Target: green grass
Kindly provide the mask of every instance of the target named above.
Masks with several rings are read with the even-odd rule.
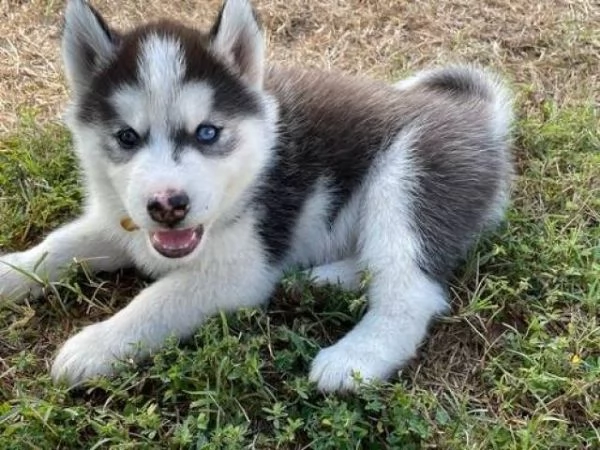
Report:
[[[306,379],[309,363],[319,348],[336,340],[358,320],[365,304],[363,294],[313,288],[292,274],[282,284],[268,311],[250,310],[211,319],[188,344],[171,343],[148,364],[126,367],[117,379],[95,381],[85,389],[73,392],[52,386],[47,371],[56,348],[81,325],[102,319],[120,308],[144,283],[129,272],[95,277],[73,274],[44,300],[19,306],[6,304],[0,309],[0,449],[73,448],[356,449],[360,448],[545,449],[599,448],[600,442],[600,141],[597,112],[590,106],[562,110],[549,103],[519,120],[515,145],[519,176],[506,226],[480,244],[452,283],[453,312],[436,323],[418,358],[392,382],[363,389],[357,396],[320,395]],[[34,119],[27,119],[20,130],[0,141],[0,247],[3,251],[23,249],[40,239],[42,235],[76,213],[81,197],[67,133],[59,127],[36,128]]]

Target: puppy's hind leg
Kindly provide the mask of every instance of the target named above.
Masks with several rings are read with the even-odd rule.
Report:
[[[446,309],[446,299],[443,287],[423,273],[400,243],[395,248],[396,254],[391,250],[377,253],[377,248],[374,253],[365,252],[365,258],[371,263],[372,279],[368,293],[369,303],[369,310],[359,323],[339,342],[319,352],[313,363],[310,375],[311,380],[317,383],[319,389],[323,391],[352,390],[357,387],[355,376],[364,381],[375,380],[385,380],[410,359],[414,356],[419,345],[425,336],[429,322],[433,317]],[[402,240],[409,245],[410,236]],[[375,248],[377,243],[370,243]]]
[[[371,272],[371,281],[368,292],[369,308],[362,320],[341,340],[331,347],[321,350],[313,362],[310,377],[322,391],[352,390],[357,387],[355,375],[365,381],[386,379],[416,354],[417,348],[425,336],[429,322],[433,317],[446,309],[446,298],[443,286],[423,272],[419,266],[420,239],[409,223],[410,175],[410,161],[406,161],[406,152],[401,148],[409,142],[399,142],[397,148],[390,152],[391,161],[386,161],[385,168],[372,178],[366,190],[361,227],[360,255],[364,266]]]

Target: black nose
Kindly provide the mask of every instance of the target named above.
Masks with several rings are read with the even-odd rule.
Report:
[[[168,191],[156,193],[147,203],[147,210],[151,218],[157,222],[171,227],[182,221],[185,217],[190,209],[190,201],[188,196],[185,192],[168,190]]]

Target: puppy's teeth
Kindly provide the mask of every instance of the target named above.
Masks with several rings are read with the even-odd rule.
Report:
[[[122,219],[121,218],[120,224],[122,228],[129,232],[131,232],[139,229],[139,226],[135,224],[131,218],[130,217],[126,217]]]

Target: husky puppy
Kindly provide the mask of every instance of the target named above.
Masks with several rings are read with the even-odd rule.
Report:
[[[133,265],[157,279],[113,317],[85,328],[62,345],[52,367],[53,378],[73,386],[98,375],[111,375],[116,360],[141,358],[158,349],[171,334],[185,339],[215,313],[265,304],[285,270],[296,267],[309,271],[316,283],[339,283],[350,290],[358,285],[360,272],[370,271],[369,308],[362,320],[339,342],[318,352],[309,375],[321,391],[355,390],[361,377],[363,381],[387,379],[414,355],[433,317],[447,310],[446,280],[480,232],[501,220],[508,196],[511,173],[509,98],[496,78],[476,68],[456,66],[427,71],[395,85],[336,74],[266,66],[263,34],[248,0],[227,0],[208,34],[168,21],[147,24],[125,32],[116,31],[84,0],[68,1],[63,39],[63,57],[72,98],[67,119],[82,170],[86,195],[83,215],[48,235],[44,241],[30,250],[0,257],[0,297],[14,299],[44,294],[41,286],[23,273],[32,272],[49,282],[58,281],[72,261],[84,262],[91,271],[110,271]],[[119,223],[126,217],[127,226],[138,229],[128,232]]]

